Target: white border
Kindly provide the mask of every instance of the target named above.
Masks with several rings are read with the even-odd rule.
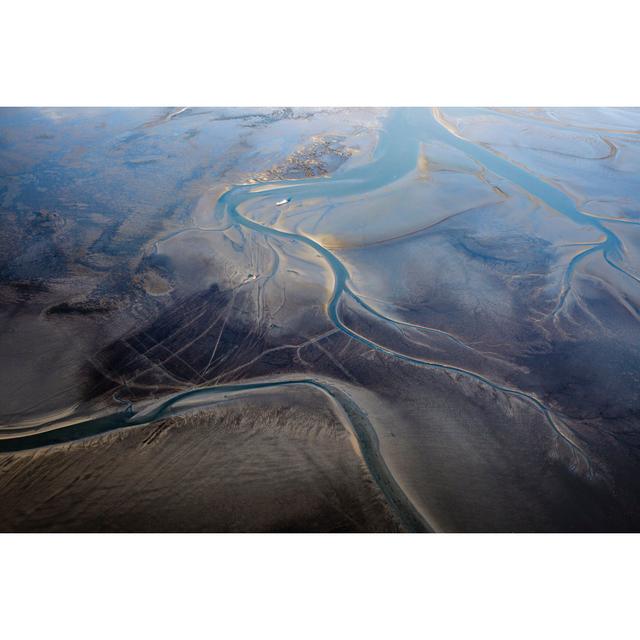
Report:
[[[95,639],[132,638],[263,638],[319,640],[330,638],[397,639],[412,638],[478,638],[531,640],[626,638],[637,637],[635,581],[640,565],[636,536],[394,535],[274,535],[270,536],[174,535],[68,536],[1,536],[3,576],[0,585],[5,638]]]
[[[214,105],[225,106],[267,105],[561,105],[583,104],[640,105],[637,69],[638,8],[628,0],[582,1],[461,0],[433,2],[414,0],[373,1],[325,0],[316,3],[299,0],[221,0],[217,3],[191,0],[116,0],[96,2],[92,0],[21,1],[3,3],[2,15],[0,105]]]

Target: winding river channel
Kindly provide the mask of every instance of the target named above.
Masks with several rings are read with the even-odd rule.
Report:
[[[345,295],[385,322],[404,324],[380,315],[356,295],[349,285],[350,276],[346,267],[336,255],[313,238],[262,224],[240,213],[251,199],[270,197],[297,200],[324,197],[364,196],[369,192],[394,182],[414,169],[421,142],[438,141],[463,152],[486,170],[504,178],[544,204],[575,222],[594,228],[605,240],[587,247],[572,259],[566,271],[558,308],[562,305],[571,285],[572,274],[579,261],[599,251],[610,266],[625,273],[616,261],[620,254],[620,240],[598,217],[581,213],[565,193],[483,146],[466,141],[449,130],[436,109],[394,109],[387,119],[373,160],[368,164],[338,173],[330,178],[238,185],[225,192],[217,202],[214,215],[217,220],[248,229],[255,233],[305,244],[321,256],[331,274],[333,285],[327,308],[328,317],[337,330],[368,348],[416,366],[440,369],[471,378],[497,391],[525,402],[543,415],[549,427],[573,452],[574,464],[581,462],[590,470],[588,456],[560,417],[533,394],[497,383],[474,371],[400,353],[353,330],[340,317],[340,302]],[[429,523],[416,511],[393,478],[380,453],[376,433],[366,416],[348,395],[324,378],[309,376],[288,378],[281,377],[244,383],[197,387],[138,408],[130,404],[124,411],[70,423],[51,423],[25,434],[4,432],[0,441],[0,451],[15,451],[67,442],[121,428],[142,425],[171,416],[196,404],[203,406],[269,388],[311,386],[338,403],[347,417],[369,470],[409,530],[429,531]],[[440,334],[464,347],[459,339],[439,329],[420,328]]]

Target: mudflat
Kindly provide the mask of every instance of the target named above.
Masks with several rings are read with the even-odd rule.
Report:
[[[175,109],[0,109],[0,295],[0,409],[0,530],[18,531],[640,531],[640,395],[640,205],[638,185],[640,112],[632,109]]]

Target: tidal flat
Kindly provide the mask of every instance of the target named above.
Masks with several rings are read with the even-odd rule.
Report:
[[[640,109],[572,108],[247,108],[0,109],[0,531],[387,532],[638,532],[640,523]]]

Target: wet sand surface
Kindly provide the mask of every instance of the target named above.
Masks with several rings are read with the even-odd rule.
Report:
[[[424,109],[256,109],[0,110],[1,290],[2,414],[0,421],[0,491],[3,497],[2,530],[107,531],[639,531],[640,356],[639,111],[610,109]]]

